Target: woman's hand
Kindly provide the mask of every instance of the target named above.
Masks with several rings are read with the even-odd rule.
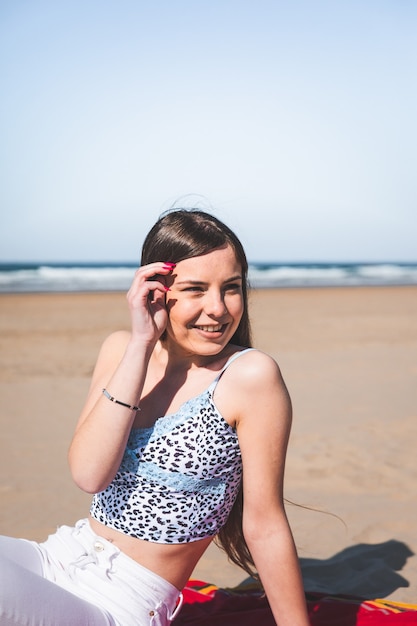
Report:
[[[175,267],[175,263],[156,262],[139,268],[136,272],[131,286],[127,294],[127,298],[131,316],[132,326],[132,338],[139,338],[149,344],[155,344],[165,330],[168,318],[165,299],[166,293],[169,289],[167,283]]]

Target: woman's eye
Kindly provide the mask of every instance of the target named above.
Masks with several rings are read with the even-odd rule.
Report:
[[[238,291],[241,289],[241,285],[236,283],[237,284],[232,284],[226,285],[226,288],[224,288],[228,291]]]

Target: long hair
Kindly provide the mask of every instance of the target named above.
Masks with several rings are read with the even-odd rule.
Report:
[[[248,262],[241,242],[231,229],[216,217],[198,209],[174,209],[164,213],[152,228],[145,239],[142,250],[141,265],[159,261],[168,261],[176,263],[186,259],[204,255],[227,244],[231,246],[242,269],[243,314],[237,329],[229,343],[244,347],[252,347],[251,332],[248,310]],[[255,566],[244,538],[242,525],[243,509],[243,491],[241,485],[235,502],[226,523],[219,532],[216,538],[216,542],[226,553],[229,559],[243,569],[251,576],[256,576]]]

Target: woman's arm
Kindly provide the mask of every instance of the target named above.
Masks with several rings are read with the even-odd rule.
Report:
[[[137,405],[140,399],[147,371],[149,360],[156,343],[166,326],[167,316],[165,305],[165,293],[164,276],[169,275],[171,269],[162,263],[155,263],[138,269],[127,297],[131,316],[132,332],[118,332],[111,335],[103,344],[96,364],[86,403],[81,413],[69,451],[69,463],[74,480],[80,488],[90,493],[94,493],[105,489],[113,478],[120,464],[131,428],[136,415],[135,411],[110,401],[102,392],[104,387],[116,399],[130,405]]]
[[[284,509],[283,490],[284,466],[292,416],[290,399],[278,367],[273,359],[260,352],[252,352],[246,359],[246,366],[240,371],[241,403],[240,416],[237,423],[237,429],[243,461],[243,488],[244,498],[243,527],[245,538],[263,585],[275,619],[280,626],[309,626],[304,592],[297,553]]]

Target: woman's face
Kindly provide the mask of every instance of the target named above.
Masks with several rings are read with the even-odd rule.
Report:
[[[227,245],[204,255],[180,261],[176,266],[171,277],[167,284],[170,288],[166,298],[169,317],[166,332],[167,347],[172,350],[189,355],[194,354],[204,356],[216,355],[222,351],[235,333],[243,313],[242,276],[242,269],[231,246]]]

